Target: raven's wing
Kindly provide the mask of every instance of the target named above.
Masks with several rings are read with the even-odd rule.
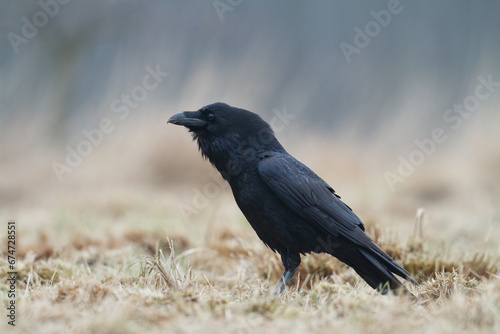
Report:
[[[397,288],[400,284],[389,272],[393,272],[402,277],[416,283],[408,272],[398,264],[367,236],[364,232],[364,225],[348,206],[343,203],[330,186],[306,166],[285,152],[266,152],[259,155],[258,171],[263,180],[272,190],[282,202],[321,232],[336,236],[342,236],[356,245],[360,246],[358,249],[370,263],[376,267],[381,277],[377,276],[375,280],[370,280],[376,275],[374,267],[368,274],[363,266],[365,262],[358,262],[349,264],[374,288],[388,281],[394,282],[391,286]]]
[[[320,231],[336,236],[339,234],[357,244],[372,248],[374,244],[372,240],[364,234],[364,225],[348,206],[342,202],[329,185],[306,166],[285,152],[266,152],[259,155],[258,171],[263,180],[279,198],[282,202],[297,214],[301,216]]]

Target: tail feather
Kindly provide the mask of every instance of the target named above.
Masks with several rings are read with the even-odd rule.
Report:
[[[392,273],[396,270],[392,270],[392,263],[388,262],[385,258],[381,258],[378,254],[362,248],[360,248],[359,251],[365,259],[365,263],[361,263],[353,268],[372,288],[379,290],[382,294],[386,294],[389,288],[392,290],[396,290],[403,289],[403,291],[407,291],[405,287],[401,283]],[[401,277],[406,278],[404,273],[402,273]],[[388,269],[386,265],[391,265]],[[399,275],[400,270],[397,271]],[[400,269],[396,267],[395,269]]]
[[[395,274],[413,283],[417,284],[408,272],[378,247],[371,249],[355,246],[346,248],[350,249],[346,252],[334,254],[337,258],[351,267],[373,288],[385,295],[390,290],[396,291],[399,290],[405,293],[410,293],[405,287],[395,276]]]
[[[376,262],[380,262],[387,269],[391,272],[417,285],[418,284],[413,278],[407,270],[406,270],[395,261],[377,245],[374,242],[371,249],[359,249],[365,256],[372,255],[377,258]]]

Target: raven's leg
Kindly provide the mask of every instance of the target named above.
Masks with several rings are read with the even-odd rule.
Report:
[[[300,253],[293,253],[286,251],[287,252],[280,253],[285,270],[277,283],[275,287],[274,295],[280,294],[283,292],[286,286],[289,282],[297,270],[301,262]]]

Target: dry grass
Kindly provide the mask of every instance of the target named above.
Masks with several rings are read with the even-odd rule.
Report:
[[[420,286],[408,286],[418,299],[417,303],[400,296],[381,296],[371,289],[348,267],[326,254],[306,255],[290,287],[282,296],[276,297],[270,293],[282,270],[279,257],[263,245],[238,211],[227,188],[223,187],[210,203],[185,220],[179,210],[179,204],[192,204],[193,188],[202,189],[203,185],[214,180],[207,175],[211,167],[201,161],[194,145],[182,130],[173,134],[151,131],[156,147],[149,141],[137,144],[138,136],[132,135],[130,141],[142,149],[126,168],[115,174],[125,159],[118,154],[123,143],[111,140],[97,150],[60,185],[46,168],[54,156],[47,150],[47,157],[35,172],[29,172],[27,166],[41,158],[39,154],[20,156],[0,145],[6,159],[0,173],[19,172],[0,184],[2,222],[14,217],[18,225],[17,269],[19,274],[16,331],[20,333],[302,333],[316,332],[383,333],[500,333],[499,224],[499,179],[495,177],[500,158],[497,152],[486,151],[480,165],[460,166],[451,151],[447,158],[431,160],[394,195],[379,178],[386,165],[372,156],[361,157],[371,163],[363,164],[343,150],[321,158],[311,152],[310,147],[322,149],[321,143],[310,141],[292,146],[295,154],[326,178],[365,221],[368,233],[392,256],[415,276]],[[465,190],[473,183],[484,185],[485,172],[494,184],[475,189],[473,198],[465,197],[457,180],[449,175],[436,181],[435,171],[455,165],[466,169],[470,179],[462,184]],[[8,269],[3,245],[0,261],[0,284],[2,303],[7,303],[5,279]],[[332,156],[345,156],[352,164],[336,164]],[[2,316],[0,332],[9,334],[12,330]],[[29,174],[29,181],[22,181],[21,173]],[[176,146],[162,144],[176,140]],[[415,214],[422,205],[426,209]]]
[[[263,247],[249,248],[253,235],[232,243],[222,238],[222,244],[205,244],[198,248],[187,248],[183,253],[176,253],[174,240],[159,237],[156,254],[150,254],[149,245],[131,241],[126,233],[111,244],[98,244],[87,237],[85,245],[79,244],[44,259],[29,251],[18,263],[19,276],[18,329],[22,332],[31,332],[35,327],[37,332],[48,333],[66,331],[78,333],[104,332],[108,333],[133,333],[146,330],[153,333],[166,331],[191,332],[291,332],[332,330],[383,333],[400,331],[403,327],[407,332],[420,333],[423,327],[432,332],[494,332],[499,329],[500,311],[500,280],[493,274],[497,269],[493,262],[478,258],[472,263],[479,268],[486,267],[485,277],[475,271],[471,278],[471,264],[464,265],[460,258],[448,259],[447,266],[437,267],[437,256],[403,247],[397,258],[410,270],[420,266],[432,269],[432,276],[418,275],[420,286],[409,286],[419,302],[396,296],[380,296],[370,288],[348,267],[325,255],[306,256],[297,277],[284,296],[276,297],[269,292],[280,273],[279,258]],[[5,277],[7,265],[3,259],[0,263],[1,276]],[[163,249],[159,246],[162,239],[167,241]],[[151,236],[148,232],[144,232],[144,239]]]

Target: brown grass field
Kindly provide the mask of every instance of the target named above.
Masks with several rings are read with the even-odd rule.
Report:
[[[3,133],[0,145],[0,210],[1,226],[0,288],[2,292],[1,333],[451,333],[500,333],[500,246],[500,144],[497,126],[482,124],[470,129],[441,147],[393,193],[384,181],[383,173],[397,165],[398,152],[390,148],[390,137],[367,144],[357,144],[349,134],[328,138],[306,133],[299,139],[283,133],[278,136],[289,151],[329,182],[366,224],[368,233],[385,250],[414,275],[420,286],[407,285],[419,301],[396,295],[381,296],[361,280],[354,271],[330,256],[319,254],[305,256],[299,271],[284,294],[277,297],[270,292],[283,269],[279,257],[264,246],[239,211],[228,188],[201,157],[185,130],[164,124],[137,122],[135,130],[125,125],[119,129],[59,183],[51,167],[53,159],[63,159],[65,142],[57,145],[38,139],[44,137],[29,129],[21,141],[16,127]],[[16,220],[16,270],[18,274],[16,289],[16,327],[9,326],[6,307],[8,302],[6,228],[8,220]],[[186,215],[181,210],[193,206],[194,199],[198,207]],[[196,191],[206,194],[205,202],[196,197]]]

